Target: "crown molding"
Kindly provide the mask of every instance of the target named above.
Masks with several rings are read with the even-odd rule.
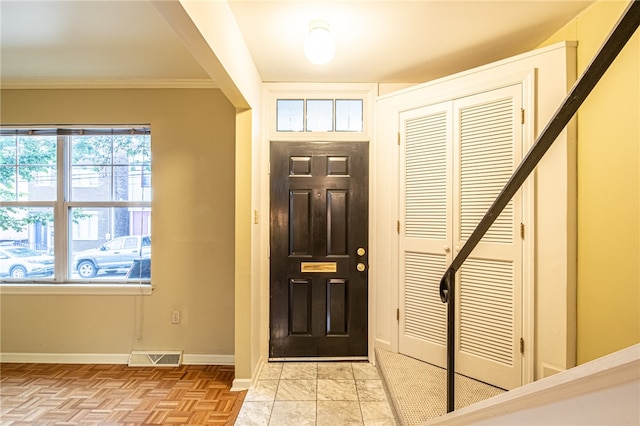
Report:
[[[0,88],[5,89],[168,89],[219,88],[213,80],[207,79],[165,79],[143,80],[128,79],[118,80],[55,80],[33,79],[4,79],[0,81]]]

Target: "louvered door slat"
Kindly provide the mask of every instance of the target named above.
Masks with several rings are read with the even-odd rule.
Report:
[[[508,262],[491,261],[474,259],[467,261],[461,269],[460,282],[460,351],[481,357],[510,366],[513,365],[513,344],[514,334],[512,318],[513,314],[513,266]],[[487,274],[491,274],[489,280]],[[498,312],[500,317],[495,316]],[[501,274],[493,273],[497,271]]]
[[[405,252],[405,335],[441,345],[446,345],[446,324],[444,320],[446,311],[445,305],[440,302],[438,289],[440,278],[445,269],[445,256],[441,256],[411,252]]]
[[[464,108],[460,110],[460,219],[461,236],[464,241],[468,238],[502,189],[512,173],[514,160],[513,151],[513,101],[510,97]],[[513,206],[510,202],[483,239],[487,242],[510,243],[513,226]]]
[[[413,118],[406,121],[405,127],[405,232],[408,238],[445,238],[446,218],[442,214],[443,208],[446,204],[447,190],[445,174],[447,165],[446,161],[447,117],[445,112],[439,112],[435,114]]]

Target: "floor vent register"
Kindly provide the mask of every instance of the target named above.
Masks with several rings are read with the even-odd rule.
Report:
[[[143,351],[133,351],[130,355],[128,365],[134,367],[152,366],[171,367],[176,367],[181,365],[182,361],[182,352],[180,351],[165,352],[151,351],[147,352]]]

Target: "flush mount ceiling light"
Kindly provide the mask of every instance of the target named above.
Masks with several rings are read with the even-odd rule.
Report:
[[[305,54],[309,61],[317,65],[323,65],[329,62],[334,56],[336,47],[335,42],[329,30],[329,26],[327,22],[320,20],[315,20],[310,23],[309,28],[309,32],[305,40],[304,47]]]

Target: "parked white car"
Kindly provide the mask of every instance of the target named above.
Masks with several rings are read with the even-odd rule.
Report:
[[[18,279],[33,276],[48,276],[53,274],[54,268],[54,257],[50,255],[43,255],[38,253],[33,250],[24,247],[12,246],[0,246],[0,275]]]

